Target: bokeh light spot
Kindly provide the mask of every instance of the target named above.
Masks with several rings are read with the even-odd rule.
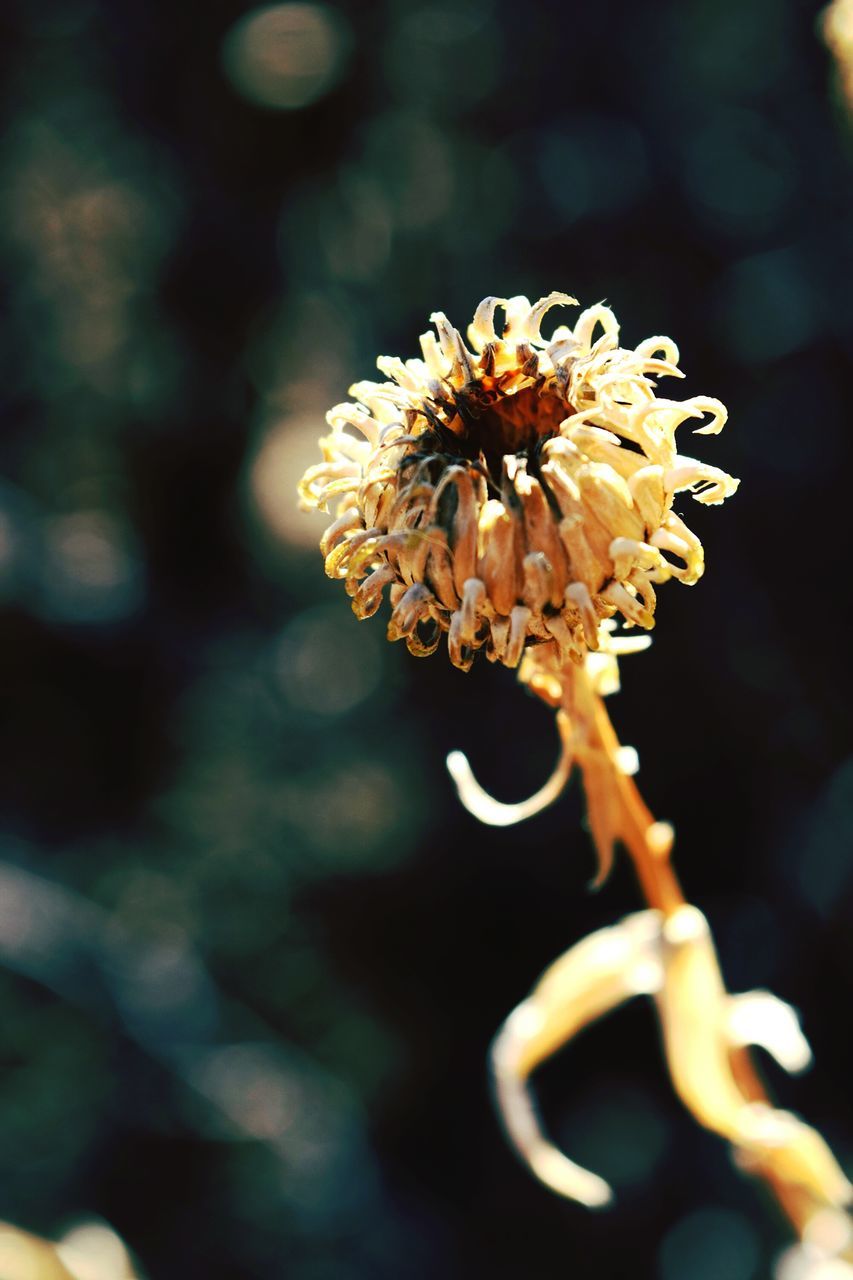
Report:
[[[328,516],[318,512],[303,512],[298,509],[295,500],[297,485],[305,470],[318,460],[317,439],[323,427],[322,415],[309,415],[279,422],[268,431],[251,465],[249,479],[251,496],[256,509],[272,534],[283,541],[297,547],[316,551],[320,538],[328,523]]]
[[[451,208],[455,184],[452,150],[449,139],[426,118],[414,112],[389,110],[370,122],[367,132],[364,159],[368,168],[382,183],[393,209],[396,224],[406,231],[426,229],[441,221]]]
[[[284,630],[276,652],[275,667],[278,680],[288,701],[295,709],[329,717],[345,714],[367,699],[377,687],[382,671],[381,638],[368,628],[342,628],[342,615],[336,606],[305,611],[291,621]]]
[[[277,109],[297,109],[310,105],[328,93],[341,78],[351,41],[349,30],[341,16],[325,4],[290,3],[264,7],[242,17],[227,34],[223,47],[223,62],[228,78],[241,95],[254,103]]]
[[[541,180],[552,203],[565,224],[595,213],[616,214],[634,204],[644,191],[648,180],[646,150],[642,135],[631,122],[585,114],[565,123],[563,128],[545,131],[537,147],[537,161]]]
[[[428,6],[411,11],[390,29],[385,48],[384,68],[387,81],[393,92],[402,100],[448,113],[465,109],[482,99],[494,86],[500,74],[502,58],[498,35],[498,24],[490,20],[491,14],[488,5],[470,4],[463,7]]]
[[[83,511],[47,520],[45,531],[46,550],[42,610],[48,616],[61,621],[87,623],[117,621],[133,613],[140,604],[144,593],[141,565],[131,549],[125,532],[111,518],[100,512]]]
[[[646,1090],[620,1081],[615,1082],[584,1101],[583,1106],[575,1108],[567,1119],[565,1147],[583,1164],[598,1169],[618,1190],[625,1191],[631,1187],[647,1182],[664,1155],[669,1139],[668,1124],[655,1100]]]
[[[369,866],[388,867],[403,861],[411,852],[420,814],[419,797],[407,788],[405,776],[384,761],[350,756],[337,764],[280,784],[278,808],[321,872],[348,872]]]
[[[661,1247],[659,1273],[661,1280],[718,1280],[751,1280],[756,1275],[760,1258],[760,1249],[756,1233],[744,1215],[722,1208],[707,1208],[692,1213],[677,1223],[666,1236]]]
[[[844,897],[853,874],[853,757],[850,757],[838,768],[814,806],[799,844],[798,873],[799,887],[806,901],[822,916],[831,916]]]
[[[749,363],[773,360],[807,347],[818,336],[821,319],[807,265],[796,248],[791,247],[751,256],[733,265],[722,279],[720,287],[723,298],[723,329],[726,342],[735,357]]]
[[[684,182],[696,213],[711,230],[733,236],[765,234],[777,226],[797,196],[797,161],[787,138],[759,113],[741,109],[717,110],[704,126],[692,132],[684,152]]]

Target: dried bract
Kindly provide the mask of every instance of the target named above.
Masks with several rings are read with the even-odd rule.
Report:
[[[607,1205],[612,1196],[608,1185],[557,1150],[541,1130],[527,1084],[533,1070],[589,1024],[636,995],[646,994],[656,999],[670,1075],[681,1099],[704,1126],[729,1140],[743,1166],[793,1188],[808,1202],[808,1217],[828,1209],[837,1214],[850,1204],[852,1187],[822,1137],[795,1115],[750,1098],[744,1092],[732,1064],[732,1052],[747,1044],[763,1046],[788,1072],[800,1072],[810,1064],[811,1055],[794,1010],[766,990],[732,996],[725,990],[707,920],[695,907],[685,904],[668,917],[653,909],[637,913],[578,942],[545,972],[527,999],[509,1017],[493,1043],[492,1058],[497,1099],[507,1132],[519,1153],[541,1180],[559,1193],[592,1207]]]

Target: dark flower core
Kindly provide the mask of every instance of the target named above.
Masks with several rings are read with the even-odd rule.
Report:
[[[431,447],[450,456],[480,464],[492,489],[496,492],[502,488],[504,456],[522,456],[535,461],[541,443],[558,435],[560,424],[574,411],[562,397],[532,385],[510,395],[498,389],[493,379],[485,378],[473,388],[458,392],[452,401],[441,403],[442,418],[432,417],[432,429],[424,434],[420,452]]]

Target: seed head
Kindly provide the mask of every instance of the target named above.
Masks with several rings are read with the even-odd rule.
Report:
[[[546,683],[570,661],[584,662],[591,650],[611,654],[641,644],[612,636],[617,621],[649,631],[654,626],[655,586],[672,578],[695,584],[705,568],[701,543],[673,510],[674,495],[685,490],[703,504],[721,503],[739,484],[725,472],[677,453],[674,432],[687,419],[702,420],[696,434],[717,434],[727,419],[722,403],[700,395],[680,402],[656,395],[658,377],[681,377],[678,349],[669,337],[651,337],[632,350],[618,346],[619,326],[611,310],[600,304],[583,311],[572,328],[562,324],[546,339],[540,328],[551,307],[578,305],[570,296],[555,292],[532,305],[525,297],[487,298],[479,305],[465,341],[441,312],[431,316],[436,332],[421,335],[422,359],[378,358],[377,367],[392,381],[355,383],[353,401],[334,407],[326,417],[332,432],[320,440],[324,461],[308,470],[299,487],[303,507],[336,512],[320,544],[328,576],[344,580],[359,619],[376,613],[387,585],[392,608],[387,637],[404,640],[415,657],[433,654],[445,633],[453,665],[467,671],[477,650],[511,668],[528,655],[526,679]],[[498,307],[506,317],[499,334],[495,324]]]

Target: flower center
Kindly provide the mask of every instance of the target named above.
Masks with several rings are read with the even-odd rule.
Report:
[[[535,457],[541,443],[557,435],[562,421],[573,412],[572,407],[556,394],[533,387],[526,387],[514,394],[506,394],[489,386],[489,380],[484,379],[473,393],[467,393],[456,398],[456,411],[447,424],[463,455],[474,461],[481,459],[495,488],[500,486],[504,460],[505,455]]]

